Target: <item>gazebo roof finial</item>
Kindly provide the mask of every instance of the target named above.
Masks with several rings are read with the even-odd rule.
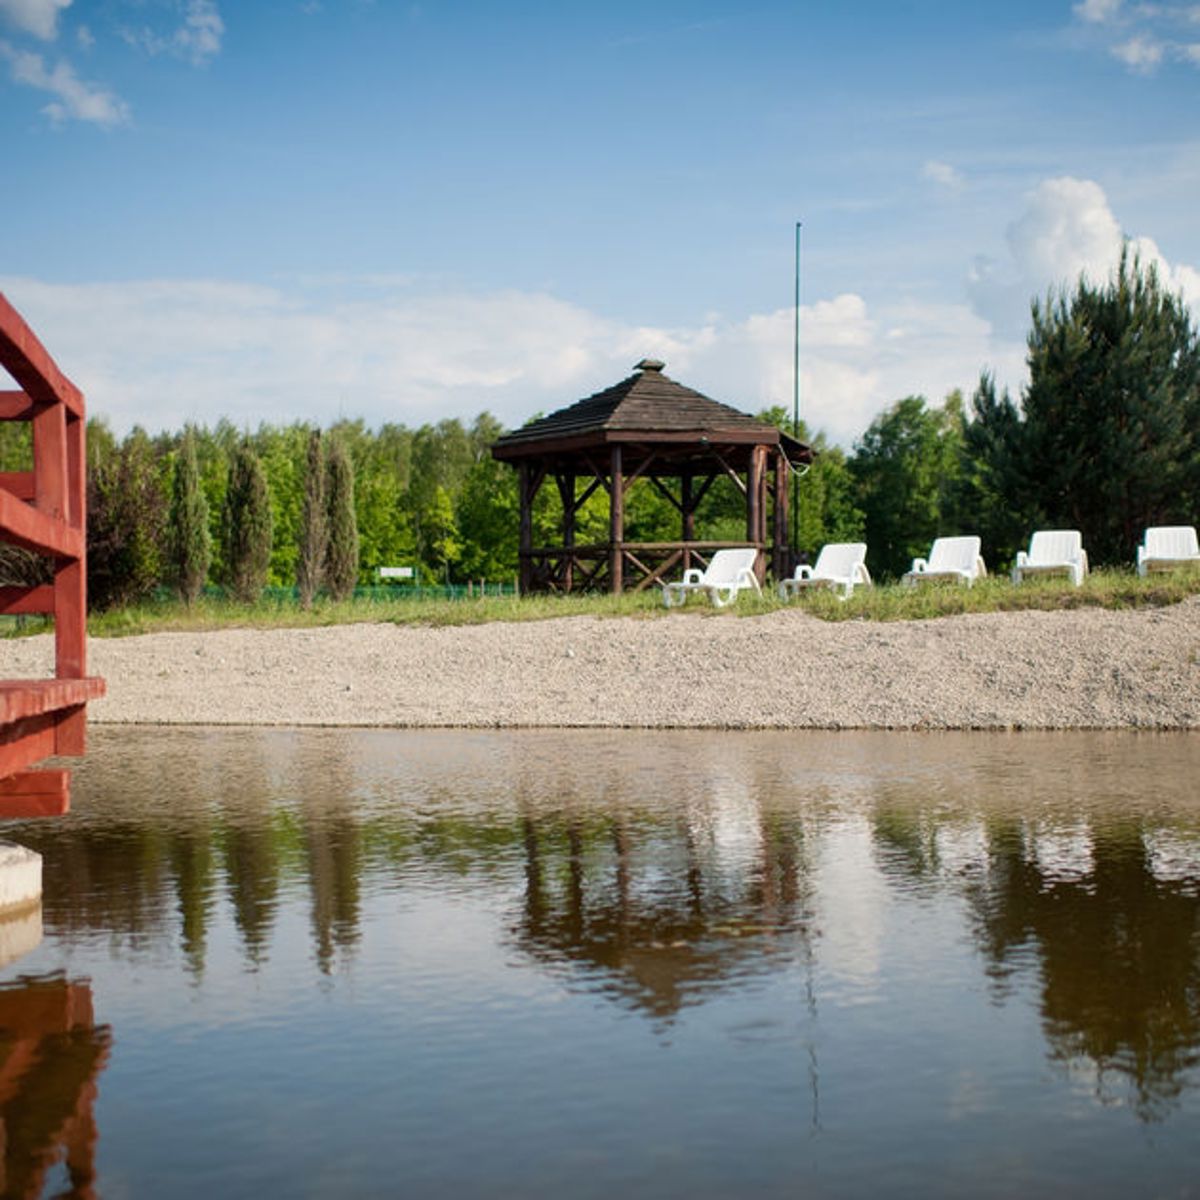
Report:
[[[665,362],[661,360],[652,358],[644,358],[635,365],[635,370],[647,372],[661,372],[665,366]]]

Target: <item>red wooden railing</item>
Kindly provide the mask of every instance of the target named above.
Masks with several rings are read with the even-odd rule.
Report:
[[[86,617],[85,408],[82,394],[62,373],[21,317],[0,292],[0,364],[19,386],[19,390],[0,390],[0,420],[30,422],[32,429],[32,470],[0,473],[0,541],[34,552],[50,562],[51,584],[0,587],[0,614],[53,614],[55,631],[55,675],[54,679],[0,681],[0,818],[65,813],[69,804],[69,773],[61,770],[24,770],[45,757],[85,753],[86,702],[104,695],[104,680],[86,675]]]

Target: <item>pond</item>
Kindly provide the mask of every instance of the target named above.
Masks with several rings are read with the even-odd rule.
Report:
[[[0,927],[0,1088],[4,1195],[217,1196],[585,1197],[1195,1195],[1200,1107],[1200,738],[1187,734],[989,734],[97,729],[74,775],[69,817],[9,824],[4,835],[44,855],[43,908]]]

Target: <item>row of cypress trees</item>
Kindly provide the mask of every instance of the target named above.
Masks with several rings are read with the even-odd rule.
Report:
[[[300,535],[296,584],[301,604],[307,609],[322,589],[338,601],[352,595],[358,571],[359,545],[354,500],[354,472],[343,443],[313,430],[307,448],[303,517]],[[266,581],[273,536],[269,487],[263,465],[247,438],[237,448],[231,461],[221,520],[227,540],[222,584],[241,602],[252,603],[260,597]],[[199,597],[213,561],[208,505],[200,481],[194,434],[189,428],[183,436],[175,463],[165,552],[168,572],[181,598],[190,605]],[[99,607],[105,607],[105,595],[94,597]]]

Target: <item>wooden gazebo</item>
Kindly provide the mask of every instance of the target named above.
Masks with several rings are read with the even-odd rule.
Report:
[[[812,450],[771,425],[703,395],[665,376],[660,360],[643,359],[634,374],[611,387],[501,437],[491,448],[494,458],[513,464],[519,472],[520,525],[519,552],[521,591],[579,589],[640,590],[708,560],[711,552],[726,546],[752,546],[759,550],[756,567],[761,582],[769,562],[777,578],[788,569],[789,471],[812,462]],[[668,542],[626,542],[623,501],[631,484],[644,477],[674,506],[680,517],[680,539]],[[746,538],[736,542],[696,540],[696,509],[717,479],[729,477],[745,497]],[[533,546],[533,505],[546,479],[554,478],[562,504],[561,546]],[[576,521],[580,508],[601,487],[609,496],[609,537],[605,543],[576,545]]]

